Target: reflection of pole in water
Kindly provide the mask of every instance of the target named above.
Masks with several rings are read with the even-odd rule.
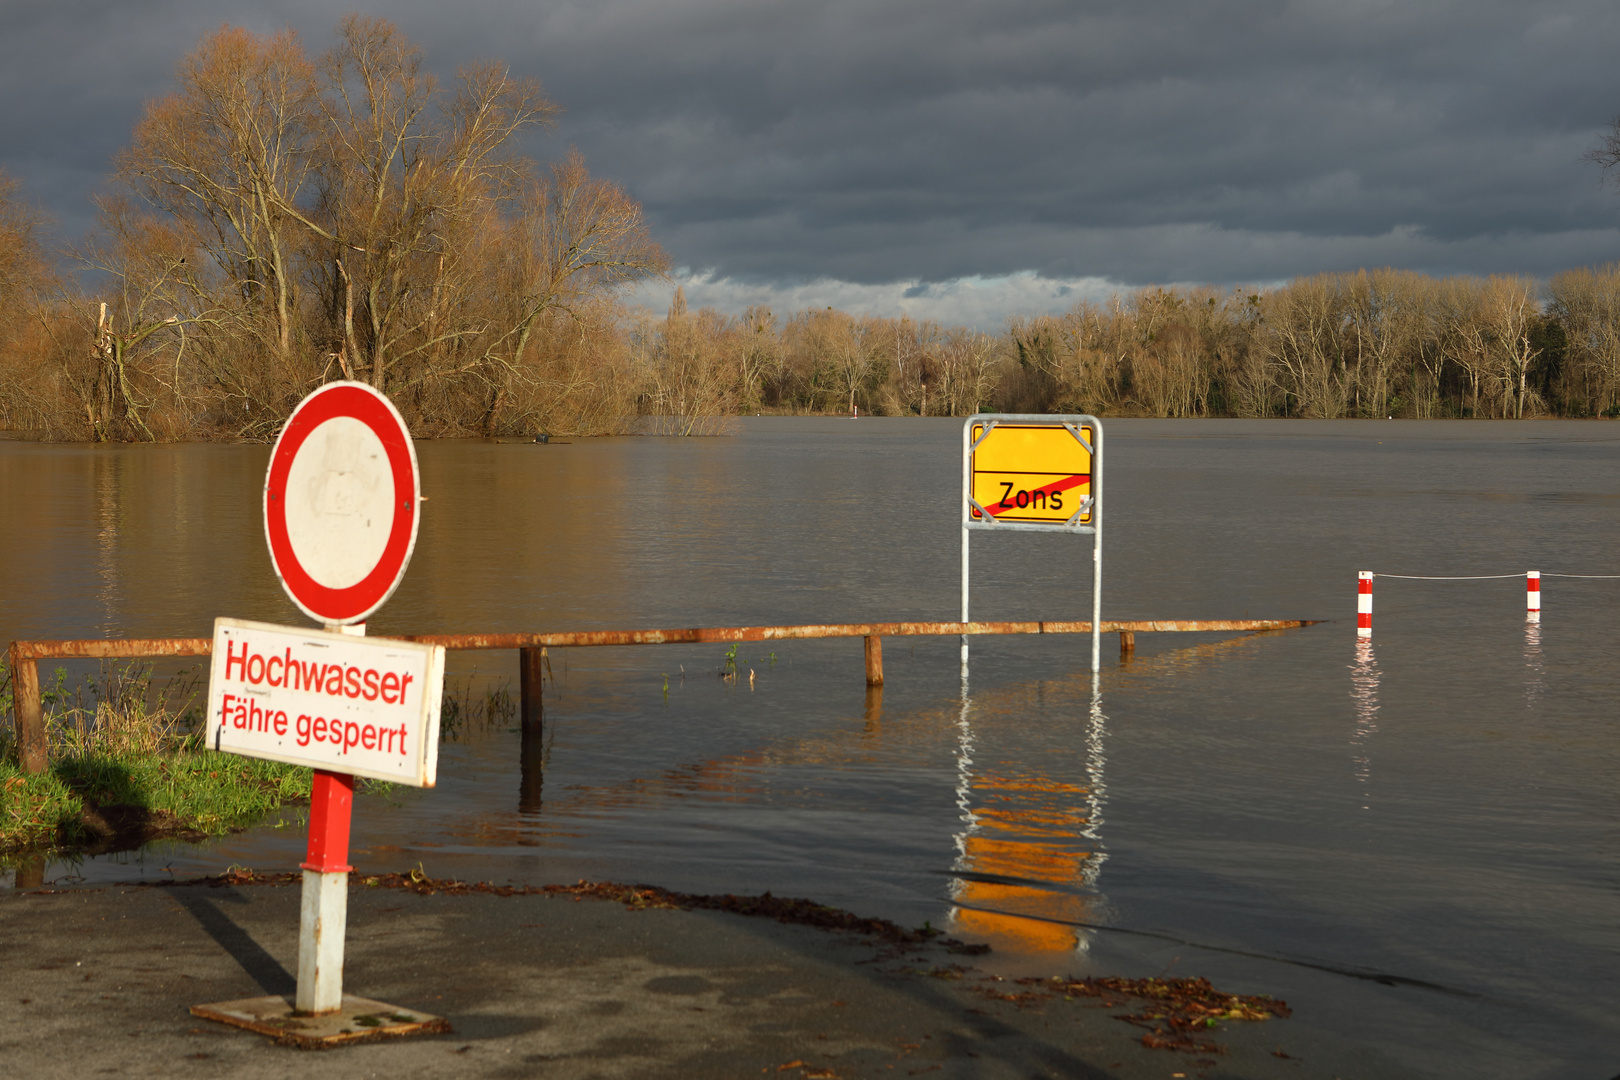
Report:
[[[956,764],[957,768],[956,803],[964,830],[956,835],[957,868],[961,868],[966,855],[966,838],[977,830],[977,818],[972,809],[972,776],[974,737],[969,718],[971,704],[966,663],[967,645],[964,635],[962,647],[961,701],[957,725],[957,745]]]
[[[15,889],[35,889],[43,887],[46,865],[46,857],[39,855],[23,857],[16,867],[14,885]]]
[[[1355,728],[1351,737],[1352,746],[1364,748],[1352,754],[1355,778],[1364,785],[1370,781],[1370,756],[1365,752],[1364,745],[1378,731],[1376,719],[1379,708],[1378,691],[1381,675],[1376,663],[1372,642],[1367,639],[1359,639],[1356,643],[1355,663],[1351,665],[1351,700],[1355,715]]]
[[[1534,708],[1542,690],[1543,662],[1542,651],[1541,626],[1539,622],[1527,620],[1525,627],[1525,639],[1524,654],[1528,675],[1525,693],[1527,708]]]
[[[550,667],[547,649],[527,647],[520,650],[519,660],[520,676],[520,728],[521,732],[519,813],[538,815],[542,810],[542,792],[546,751],[544,713],[544,682]]]
[[[544,805],[542,797],[546,746],[541,728],[526,726],[521,727],[519,813],[525,815],[539,815]]]
[[[870,738],[881,736],[881,726],[883,691],[883,684],[866,686],[863,737]]]
[[[1086,733],[1087,821],[1081,835],[1093,842],[1097,848],[1101,849],[1100,826],[1104,820],[1102,812],[1106,794],[1104,767],[1106,763],[1105,749],[1106,717],[1101,710],[1100,673],[1092,672],[1092,693]],[[1107,858],[1106,852],[1096,849],[1086,861],[1084,869],[1084,883],[1094,888],[1102,864]]]
[[[1086,948],[1090,936],[1067,923],[1087,921],[1100,865],[1106,857],[1100,850],[1099,833],[1105,789],[1104,783],[1106,718],[1102,712],[1098,676],[1094,675],[1084,735],[1084,782],[1063,781],[1031,771],[1024,760],[974,768],[975,737],[969,720],[971,703],[965,688],[959,721],[957,802],[963,827],[955,839],[958,853],[954,869],[962,875],[953,882],[951,920],[957,932],[994,939],[1002,946],[1028,952],[1066,952]]]

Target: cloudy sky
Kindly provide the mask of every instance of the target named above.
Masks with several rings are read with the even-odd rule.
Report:
[[[1262,284],[1320,271],[1389,265],[1438,273],[1550,275],[1563,268],[1620,260],[1620,196],[1583,157],[1620,110],[1620,5],[1611,0],[1310,0],[1111,0],[1105,3],[1046,0],[466,0],[375,0],[359,10],[393,19],[447,79],[464,62],[493,57],[541,80],[567,113],[525,149],[545,159],[578,145],[594,172],[621,181],[645,206],[656,235],[680,268],[690,303],[732,310],[763,300],[783,312],[815,304],[994,326],[1006,313],[1061,310],[1076,301],[1152,283]],[[167,92],[176,62],[223,21],[266,32],[292,26],[312,53],[329,47],[341,8],[304,0],[162,0],[52,4],[7,0],[0,46],[0,162],[72,237],[89,226],[88,201],[147,100]]]

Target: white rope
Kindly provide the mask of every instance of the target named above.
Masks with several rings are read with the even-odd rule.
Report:
[[[1407,580],[1460,581],[1493,580],[1528,577],[1525,573],[1481,576],[1427,576],[1374,573],[1373,577],[1378,577]],[[1539,576],[1543,578],[1585,579],[1592,580],[1620,580],[1620,575],[1585,575],[1542,572]]]
[[[1458,581],[1473,580],[1490,580],[1527,577],[1525,573],[1481,576],[1424,576],[1375,573],[1374,577],[1380,577],[1410,580]],[[1542,575],[1546,576],[1568,576],[1566,575]]]

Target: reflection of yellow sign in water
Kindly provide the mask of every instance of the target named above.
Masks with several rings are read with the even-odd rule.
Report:
[[[1094,442],[1094,431],[1088,427],[1079,428],[1081,439],[1063,424],[997,423],[985,435],[985,425],[975,423],[971,431],[972,450],[970,466],[970,520],[983,522],[985,512],[996,521],[1062,525],[1073,519],[1082,525],[1091,523],[1089,499],[1092,489],[1092,455],[1087,446]]]
[[[1073,951],[1079,940],[1074,923],[1091,921],[1090,901],[1075,888],[1087,880],[1087,867],[1099,858],[1084,837],[1089,822],[1084,787],[1038,776],[983,776],[974,779],[976,831],[964,837],[961,869],[971,872],[954,891],[953,932],[987,940],[997,949],[1030,952]]]

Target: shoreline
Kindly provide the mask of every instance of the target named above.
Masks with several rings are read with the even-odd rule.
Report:
[[[1106,424],[1125,421],[1188,425],[1203,423],[1282,424],[1377,424],[1522,425],[1541,423],[1576,424],[1613,424],[1619,417],[1604,416],[1448,417],[1359,416],[1323,417],[1248,417],[1224,415],[1170,417],[1135,412],[1127,413],[1106,412],[1093,414]],[[628,438],[722,438],[737,435],[736,427],[741,421],[773,419],[816,420],[855,420],[845,412],[808,412],[766,411],[750,413],[720,414],[708,419],[722,425],[722,429],[682,435],[659,431],[631,430],[590,434],[549,433],[546,440],[527,434],[443,436],[412,436],[416,443],[480,443],[510,445],[567,445],[574,441]],[[248,438],[229,436],[166,440],[93,440],[52,438],[50,431],[0,430],[0,443],[95,447],[218,445],[272,446],[274,438]],[[881,421],[913,420],[936,421],[965,421],[969,415],[937,415],[864,413],[857,419]]]
[[[1007,978],[972,967],[948,939],[798,900],[768,897],[700,897],[651,887],[590,883],[529,889],[432,879],[418,874],[355,875],[351,885],[345,989],[445,1017],[453,1031],[309,1054],[186,1014],[191,1004],[291,991],[299,896],[291,876],[238,872],[180,883],[0,893],[0,941],[22,979],[0,1006],[12,1066],[33,1076],[72,1076],[98,1065],[171,1068],[188,1058],[240,1075],[344,1076],[374,1070],[400,1075],[609,1077],[778,1075],[812,1080],[919,1075],[978,1077],[1302,1077],[1407,1075],[1375,1053],[1340,1043],[1286,1015],[1284,1003],[1221,994],[1198,980],[1112,980],[1105,977]],[[126,919],[139,933],[109,933]]]

